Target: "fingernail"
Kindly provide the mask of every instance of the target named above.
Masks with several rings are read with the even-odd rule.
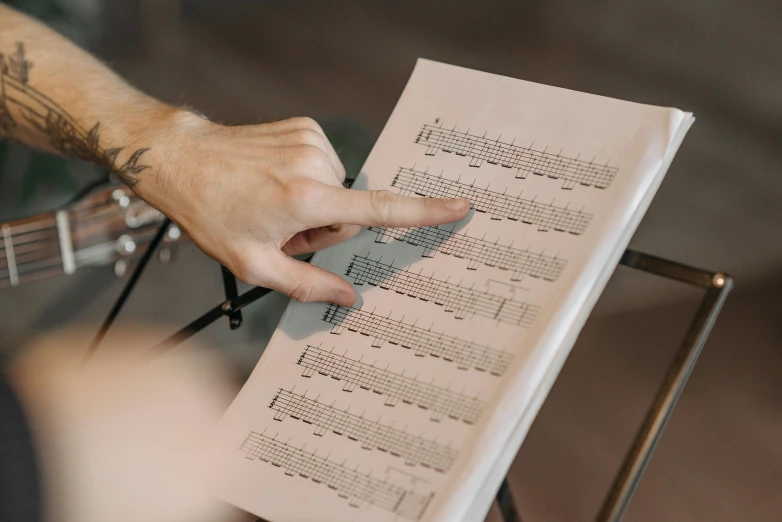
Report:
[[[451,199],[446,202],[446,206],[449,210],[458,211],[466,211],[469,207],[469,200],[462,198],[458,199]]]
[[[331,301],[338,304],[345,306],[350,306],[355,303],[355,298],[352,293],[344,290],[340,290],[333,293]]]

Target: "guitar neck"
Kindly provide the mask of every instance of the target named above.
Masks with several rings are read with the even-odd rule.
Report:
[[[82,266],[108,263],[123,257],[133,258],[136,248],[151,241],[163,216],[124,188],[110,186],[92,193],[66,209],[0,224],[0,289],[60,274],[71,274]],[[167,240],[178,238],[178,229],[171,228]]]
[[[43,214],[20,220],[0,224],[0,288],[14,286],[45,277],[65,273],[72,273],[75,269],[71,236],[67,211]]]

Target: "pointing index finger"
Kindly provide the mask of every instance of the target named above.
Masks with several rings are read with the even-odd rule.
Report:
[[[470,208],[469,200],[462,198],[449,199],[422,197],[410,197],[398,195],[386,190],[353,190],[335,188],[330,189],[328,209],[321,216],[330,224],[338,223],[368,226],[381,226],[405,228],[436,225],[456,221],[466,216]]]

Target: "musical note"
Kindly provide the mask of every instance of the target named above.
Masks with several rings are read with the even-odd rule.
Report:
[[[463,319],[469,315],[475,315],[523,327],[527,327],[532,325],[540,310],[539,306],[517,300],[514,294],[508,297],[499,294],[481,291],[464,287],[398,268],[364,256],[354,255],[345,275],[353,279],[356,285],[367,284],[442,306],[445,312],[454,312],[456,319]],[[506,285],[509,289],[515,289],[510,285]]]
[[[386,342],[412,350],[415,355],[422,357],[426,355],[456,364],[459,369],[464,370],[471,368],[497,376],[503,375],[514,358],[511,353],[466,341],[456,337],[411,325],[356,308],[348,308],[330,304],[323,317],[324,321],[334,325],[331,330],[331,334],[340,335],[345,330],[373,338],[372,346],[379,348]]]
[[[365,504],[386,510],[404,518],[415,521],[420,520],[433,498],[433,493],[424,495],[384,480],[379,480],[368,473],[364,474],[331,461],[326,457],[320,457],[314,452],[308,452],[261,433],[250,431],[240,446],[240,450],[245,452],[247,460],[259,459],[283,470],[287,476],[298,476],[326,486],[337,492],[338,496],[348,500],[350,507],[359,507]]]
[[[618,171],[616,167],[601,165],[574,158],[567,157],[503,142],[498,138],[494,140],[454,129],[444,129],[441,124],[437,126],[425,124],[417,136],[415,142],[426,147],[426,156],[434,156],[438,150],[470,158],[470,167],[479,167],[485,162],[516,170],[515,178],[524,179],[530,174],[564,180],[562,188],[569,191],[577,184],[584,186],[592,186],[598,189],[605,189],[610,186]]]
[[[326,404],[321,403],[316,400],[280,388],[269,407],[275,411],[274,420],[282,422],[287,416],[313,426],[315,436],[321,437],[330,432],[360,443],[363,449],[375,449],[403,459],[406,464],[412,466],[419,465],[440,472],[447,472],[458,455],[458,451],[450,447],[365,418],[360,415],[355,415]]]
[[[378,227],[370,227],[367,229],[377,233],[376,243],[387,243],[390,239],[402,241],[414,246],[421,246],[424,250],[422,256],[431,258],[438,252],[458,258],[470,260],[467,270],[475,270],[479,264],[512,272],[511,281],[520,281],[524,275],[552,282],[558,279],[567,263],[564,259],[514,248],[472,237],[436,226],[407,229]]]
[[[470,200],[471,206],[477,212],[486,213],[496,220],[507,219],[537,226],[539,231],[545,232],[552,229],[556,231],[579,235],[585,232],[592,219],[592,214],[501,193],[463,183],[409,168],[400,168],[391,185],[399,190],[402,195],[417,195],[438,198],[466,198]]]
[[[296,363],[304,368],[302,376],[308,378],[316,374],[329,377],[343,383],[343,391],[351,392],[358,388],[386,397],[385,406],[394,406],[400,401],[405,404],[414,405],[431,413],[430,420],[438,422],[444,417],[470,424],[474,424],[480,418],[486,403],[476,397],[471,397],[386,370],[316,347],[308,345]]]

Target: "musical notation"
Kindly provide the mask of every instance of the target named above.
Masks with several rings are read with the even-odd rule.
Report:
[[[345,436],[351,440],[359,442],[364,449],[375,449],[403,459],[406,464],[412,466],[419,465],[440,472],[447,472],[458,455],[456,449],[408,433],[399,429],[369,420],[359,415],[355,415],[290,391],[280,389],[272,401],[269,407],[275,411],[274,420],[282,422],[287,416],[313,426],[315,436],[322,436],[328,432]]]
[[[386,396],[385,405],[394,406],[400,401],[405,404],[414,405],[421,409],[431,412],[430,419],[438,423],[444,417],[461,421],[467,424],[474,424],[479,418],[485,406],[485,402],[475,397],[471,397],[386,370],[316,347],[308,345],[296,363],[304,368],[301,376],[309,378],[316,373],[343,382],[343,391],[351,392],[358,388]]]
[[[456,363],[458,369],[465,370],[471,368],[497,376],[503,375],[514,358],[511,353],[470,342],[451,336],[385,317],[360,309],[343,307],[330,303],[322,320],[332,324],[331,334],[340,335],[345,330],[373,338],[372,346],[379,348],[385,342],[412,350],[416,356],[423,357],[427,355],[447,361]]]
[[[368,474],[364,474],[317,455],[254,431],[250,431],[240,447],[248,460],[257,459],[283,469],[288,476],[298,476],[326,486],[330,489],[335,490],[340,497],[348,500],[350,506],[357,507],[364,505],[374,506],[391,512],[406,519],[416,521],[421,519],[433,497],[433,493],[421,494],[385,480],[380,480]]]
[[[490,164],[497,165],[510,169],[516,169],[516,178],[524,179],[530,174],[563,180],[563,189],[570,190],[577,184],[584,186],[592,186],[598,189],[605,189],[610,186],[618,171],[616,167],[601,165],[574,158],[570,158],[509,143],[489,139],[484,136],[474,135],[454,129],[445,129],[440,126],[424,125],[414,142],[427,147],[425,154],[432,157],[439,151],[469,158],[471,167],[480,167],[484,161]]]
[[[564,259],[502,245],[435,226],[408,229],[377,227],[369,227],[368,230],[375,232],[377,236],[375,242],[386,243],[391,240],[402,241],[414,246],[421,246],[424,250],[422,256],[432,258],[438,252],[469,261],[467,270],[476,270],[480,264],[512,272],[511,281],[520,281],[524,275],[553,282],[558,279],[567,263]]]
[[[538,306],[498,294],[468,288],[411,272],[364,256],[354,255],[345,274],[353,280],[356,285],[369,284],[441,306],[447,312],[453,312],[458,320],[470,315],[475,315],[523,327],[527,327],[532,325],[540,310]],[[509,285],[503,285],[509,288],[516,288]]]
[[[492,191],[487,188],[480,188],[470,184],[463,183],[409,168],[400,168],[391,185],[399,190],[402,195],[414,194],[427,197],[444,198],[466,198],[470,200],[471,206],[476,212],[487,213],[495,220],[507,219],[537,226],[539,231],[545,232],[551,230],[579,235],[585,232],[592,219],[592,214],[540,202],[534,200]]]

